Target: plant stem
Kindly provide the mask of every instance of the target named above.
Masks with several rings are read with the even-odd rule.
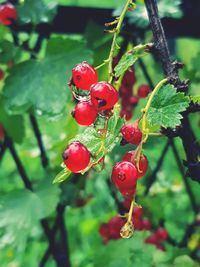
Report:
[[[162,86],[166,83],[167,83],[168,79],[166,78],[162,80],[156,85],[156,86],[150,95],[150,96],[144,109],[143,110],[142,126],[142,130],[143,134],[145,134],[146,128],[146,121],[147,113],[151,105],[153,99],[155,95]]]
[[[111,47],[111,48],[108,59],[108,82],[111,83],[112,81],[113,75],[112,66],[112,62],[114,55],[117,44],[116,45],[116,40],[120,32],[122,25],[124,19],[129,6],[132,2],[132,0],[127,0],[127,1],[118,20],[117,26],[116,26],[112,42]]]

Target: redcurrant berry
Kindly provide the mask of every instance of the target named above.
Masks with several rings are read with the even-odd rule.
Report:
[[[142,222],[143,228],[143,230],[150,230],[152,226],[151,227],[151,223],[148,219],[144,219]]]
[[[123,77],[122,81],[122,85],[126,86],[127,87],[132,87],[133,85],[136,81],[135,73],[134,70],[130,70],[126,71]]]
[[[135,207],[133,211],[133,217],[137,219],[141,219],[143,214],[143,209],[140,207]]]
[[[82,101],[77,104],[75,108],[72,112],[72,116],[74,117],[78,124],[85,126],[88,126],[94,123],[97,117],[97,112],[95,108],[90,102],[86,101]]]
[[[143,98],[147,97],[147,96],[150,92],[150,87],[147,85],[141,85],[138,90],[138,94],[139,98]]]
[[[6,25],[10,25],[12,22],[12,21],[16,19],[17,15],[15,7],[11,4],[3,4],[5,5],[0,5],[0,24]]]
[[[124,197],[132,199],[136,192],[136,187],[135,185],[133,189],[124,189],[126,190],[122,189],[124,190],[119,189],[120,192]]]
[[[4,72],[1,68],[0,70],[0,80],[3,80],[4,78]]]
[[[123,137],[123,139],[129,143],[137,145],[141,142],[142,138],[142,133],[139,128],[137,122],[136,122],[132,124],[126,124],[121,128],[121,132]]]
[[[167,239],[168,238],[168,234],[167,230],[162,227],[159,227],[156,231],[155,233],[157,237],[160,241],[163,241]]]
[[[118,188],[120,192],[124,192],[128,190],[134,190],[137,180],[137,170],[135,166],[131,163],[127,161],[121,161],[114,165],[112,172],[112,176],[111,178],[114,185]]]
[[[145,175],[147,171],[148,167],[148,161],[147,157],[143,154],[140,156],[139,167],[138,174],[138,178],[139,178]],[[123,156],[123,160],[128,161],[129,161],[134,164],[136,165],[135,152],[136,151],[129,151]]]
[[[97,83],[98,79],[97,73],[95,69],[90,65],[86,62],[82,62],[74,67],[72,70],[72,81],[75,86],[80,89],[85,90],[90,90],[91,85],[95,83]]]
[[[154,234],[152,234],[152,235],[145,239],[145,243],[149,244],[158,245],[160,243],[156,235]]]
[[[106,223],[104,223],[100,226],[99,231],[99,232],[102,237],[107,239],[108,237],[109,239],[109,225]]]
[[[132,111],[123,109],[122,111],[121,109],[120,116],[122,119],[124,116],[125,120],[130,120],[132,117]]]
[[[109,225],[109,238],[115,240],[120,238],[120,231],[122,227],[124,224],[124,222],[122,218],[118,216],[113,217],[108,223]]]
[[[106,82],[99,82],[97,83],[92,85],[90,90],[91,100],[91,101],[96,108],[101,111],[111,109],[117,103],[118,99],[118,93],[114,87],[110,84]]]
[[[0,140],[1,142],[4,138],[5,134],[4,129],[2,125],[0,125]]]
[[[131,96],[130,99],[130,103],[135,106],[136,104],[137,106],[137,104],[139,100],[140,99],[136,96]]]
[[[78,173],[84,170],[88,165],[90,161],[90,153],[86,147],[84,145],[77,141],[75,141],[68,145],[66,149],[63,154],[64,163],[69,170],[75,173]]]

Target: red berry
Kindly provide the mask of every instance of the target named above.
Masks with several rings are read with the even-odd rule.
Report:
[[[98,78],[96,70],[90,65],[86,62],[82,62],[74,67],[72,70],[72,80],[75,86],[80,89],[85,90],[90,90],[91,85],[97,82],[98,80]]]
[[[88,126],[95,122],[95,121],[97,117],[97,112],[95,108],[91,103],[87,101],[83,101],[78,103],[75,108],[72,112],[73,117],[74,117],[78,124],[86,126]]]
[[[99,232],[102,237],[107,239],[108,237],[109,239],[109,225],[105,223],[101,225],[99,229]]]
[[[136,186],[132,189],[124,189],[126,190],[122,189],[124,190],[119,189],[120,193],[125,197],[127,198],[131,198],[132,199],[135,194],[136,190]]]
[[[78,173],[84,170],[88,165],[90,161],[90,153],[86,147],[84,145],[77,141],[75,141],[68,145],[66,149],[63,154],[64,163],[69,170],[75,173]]]
[[[4,78],[4,72],[1,68],[0,70],[0,80],[3,80]]]
[[[2,125],[0,125],[0,140],[1,142],[4,138],[5,134],[4,129]]]
[[[125,210],[129,210],[131,205],[131,199],[127,198],[125,198],[122,204]]]
[[[134,144],[136,145],[140,143],[142,139],[142,133],[139,128],[137,122],[136,122],[132,124],[126,124],[121,128],[121,132],[123,136],[124,139],[129,143]]]
[[[120,97],[124,99],[125,98],[129,100],[129,99],[132,95],[132,90],[129,90],[131,89],[122,85],[119,90],[119,93]]]
[[[131,163],[127,161],[121,161],[114,165],[112,172],[112,176],[111,178],[114,185],[118,188],[120,192],[123,192],[136,189],[134,188],[136,184],[137,180],[137,171],[135,166]]]
[[[147,97],[147,96],[150,92],[150,87],[147,85],[141,85],[138,90],[138,94],[139,98],[143,98]]]
[[[167,251],[166,250],[164,246],[160,244],[156,244],[156,246],[159,250],[163,251]]]
[[[124,222],[122,218],[118,216],[113,217],[108,223],[109,225],[109,237],[110,239],[114,239],[115,240],[120,238],[120,231],[122,227],[124,224]]]
[[[118,93],[114,87],[110,84],[106,82],[99,82],[97,83],[92,85],[90,90],[91,100],[91,101],[95,107],[99,110],[107,110],[113,108],[113,106],[117,103],[118,99]]]
[[[168,234],[167,230],[162,227],[159,227],[156,231],[155,233],[157,237],[160,241],[163,241],[167,239],[168,238]]]
[[[143,228],[143,230],[150,230],[152,226],[151,227],[151,223],[148,219],[144,219],[142,222]]]
[[[158,245],[159,243],[159,241],[156,235],[154,234],[152,234],[152,235],[145,239],[145,243],[150,244]]]
[[[135,229],[141,231],[139,230],[143,230],[143,221],[141,219],[135,218],[133,216],[132,222],[133,220],[133,224]]]
[[[137,105],[137,104],[139,100],[140,99],[136,96],[131,96],[130,99],[130,103],[133,105]]]
[[[143,214],[143,209],[140,207],[135,207],[133,211],[133,217],[136,219],[141,219]]]
[[[136,81],[135,73],[134,70],[129,70],[127,71],[126,71],[124,75],[122,80],[122,84],[127,87],[132,87],[133,85]]]
[[[132,111],[130,110],[121,110],[120,115],[121,118],[123,118],[124,116],[125,120],[130,120],[132,117]]]
[[[11,4],[3,4],[5,5],[0,5],[0,24],[6,25],[10,25],[12,22],[12,21],[16,19],[17,15],[15,7]]]

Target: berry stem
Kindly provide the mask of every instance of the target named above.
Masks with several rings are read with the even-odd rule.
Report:
[[[114,55],[115,50],[117,46],[116,40],[118,35],[119,35],[122,25],[124,19],[127,11],[129,7],[130,4],[132,4],[132,0],[127,0],[127,1],[118,20],[118,22],[114,32],[113,39],[112,41],[110,53],[108,59],[108,82],[111,83],[112,81],[113,76],[112,69],[112,62]]]
[[[155,95],[158,91],[164,84],[168,82],[168,79],[166,78],[162,80],[156,85],[156,86],[150,95],[150,96],[145,107],[142,111],[143,111],[142,124],[142,130],[143,134],[146,134],[146,125],[147,119],[146,119],[148,111],[151,105],[153,99]],[[147,134],[148,136],[148,133]]]
[[[127,222],[131,222],[132,220],[133,208],[134,210],[135,204],[135,198],[132,199],[134,200],[132,200],[128,215],[128,219]]]

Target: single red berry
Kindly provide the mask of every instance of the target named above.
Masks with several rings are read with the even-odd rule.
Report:
[[[72,70],[72,81],[77,88],[84,90],[90,90],[90,88],[92,84],[97,83],[98,79],[97,73],[95,69],[90,65],[86,62],[82,62],[74,67]]]
[[[113,106],[117,103],[118,99],[118,93],[114,87],[110,84],[106,82],[99,82],[97,83],[92,85],[90,90],[91,100],[91,101],[95,107],[99,110],[107,110],[113,108]]]
[[[92,102],[86,101],[82,101],[77,104],[75,108],[72,112],[72,116],[74,117],[78,124],[85,126],[88,126],[94,123],[97,117],[97,112],[95,108],[91,103]]]
[[[4,72],[1,68],[0,70],[0,80],[3,80],[4,78]]]
[[[167,239],[168,238],[168,234],[167,230],[162,227],[160,227],[156,230],[155,234],[160,241],[163,241]]]
[[[10,25],[14,19],[15,20],[17,17],[17,15],[15,7],[11,4],[3,4],[5,5],[0,5],[0,24],[6,25]]]
[[[124,109],[120,111],[120,116],[121,118],[125,118],[125,120],[130,120],[132,117],[132,111],[130,110],[126,110]]]
[[[66,149],[63,154],[64,163],[69,170],[75,173],[78,173],[84,170],[88,165],[90,161],[90,153],[86,147],[84,145],[77,141],[75,141],[68,145]]]
[[[132,90],[129,88],[122,85],[119,90],[119,94],[122,99],[124,99],[124,98],[128,100],[129,100],[132,95]]]
[[[99,232],[102,237],[107,239],[108,237],[109,239],[109,225],[106,223],[104,223],[100,226],[99,231]]]
[[[132,124],[126,124],[121,128],[121,132],[124,139],[129,143],[137,145],[141,142],[142,138],[142,133],[139,128],[137,122],[136,122]]]
[[[149,244],[158,245],[160,243],[156,235],[154,234],[152,234],[152,235],[148,237],[145,239],[145,243]]]
[[[5,136],[5,132],[3,127],[4,126],[0,125],[0,141],[2,141],[3,140]]]
[[[146,219],[143,219],[142,223],[143,229],[144,230],[150,230],[152,226],[150,220]]]
[[[132,221],[135,229],[140,231],[143,230],[143,221],[141,219],[135,218],[133,216]]]
[[[114,185],[118,188],[120,192],[123,192],[127,190],[132,190],[136,189],[134,188],[136,184],[137,180],[137,171],[135,166],[131,163],[127,161],[122,161],[117,163],[116,163],[112,171],[112,176],[111,178]]]
[[[138,104],[139,98],[136,96],[131,96],[130,99],[130,103],[135,106],[136,105]]]
[[[149,86],[147,85],[141,85],[138,90],[138,94],[139,98],[143,98],[147,97],[147,96],[150,92],[151,91]]]
[[[124,224],[124,222],[122,218],[118,216],[116,216],[112,218],[111,219],[108,223],[109,227],[109,239],[111,239],[115,240],[120,238],[120,231],[122,227]]]
[[[136,79],[134,69],[126,71],[123,77],[122,81],[122,85],[126,86],[127,87],[132,87],[136,81]]]
[[[136,219],[140,219],[141,221],[143,213],[143,209],[140,207],[135,207],[133,211],[133,217]]]

